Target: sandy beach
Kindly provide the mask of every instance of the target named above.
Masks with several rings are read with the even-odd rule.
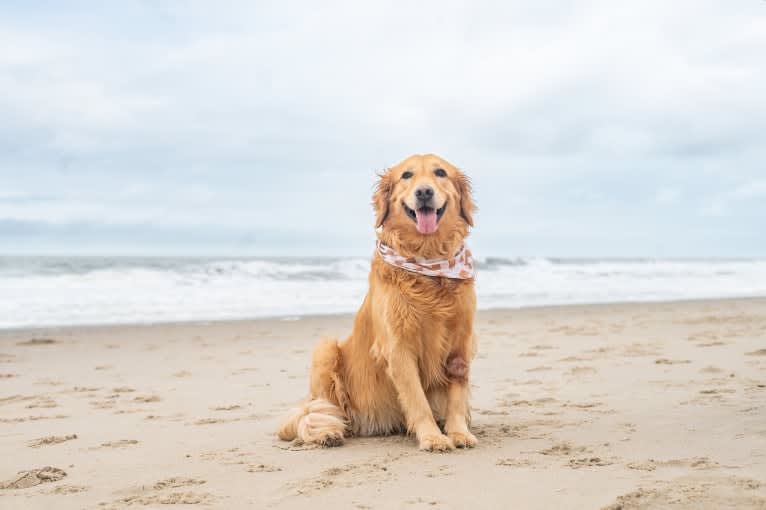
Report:
[[[0,331],[0,509],[109,509],[157,507],[234,509],[261,508],[457,509],[462,508],[766,508],[766,299],[558,307],[480,312],[478,316],[479,352],[472,371],[472,428],[480,442],[476,449],[440,454],[419,452],[413,437],[351,438],[342,448],[309,448],[278,441],[273,433],[284,413],[306,394],[310,350],[322,334],[346,336],[351,326],[351,315],[247,321]]]

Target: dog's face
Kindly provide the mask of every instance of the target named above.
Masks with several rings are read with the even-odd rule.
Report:
[[[425,237],[444,238],[458,234],[467,235],[468,227],[473,225],[473,214],[475,207],[472,197],[468,178],[459,170],[442,158],[430,154],[412,156],[387,171],[381,176],[373,198],[373,203],[376,213],[376,227],[384,226],[384,230],[395,231],[401,239]]]

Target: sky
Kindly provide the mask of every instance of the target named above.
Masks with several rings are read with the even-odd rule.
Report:
[[[630,257],[764,257],[766,246],[766,1],[656,1],[320,2],[201,1],[63,2],[30,0],[0,2],[0,254],[181,255],[368,255],[375,237],[370,199],[377,173],[412,154],[436,152],[471,176],[479,209],[470,244],[479,256]]]

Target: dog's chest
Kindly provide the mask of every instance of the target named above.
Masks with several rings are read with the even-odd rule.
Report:
[[[370,290],[374,321],[383,320],[382,330],[393,336],[392,341],[405,343],[413,351],[417,353],[419,359],[429,365],[433,363],[442,364],[451,350],[462,350],[459,345],[470,339],[475,309],[475,292],[472,280],[460,280],[416,274],[382,264],[374,264]]]

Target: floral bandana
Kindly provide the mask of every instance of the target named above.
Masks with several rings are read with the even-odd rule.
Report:
[[[408,271],[430,276],[434,276],[455,279],[473,279],[475,275],[474,263],[471,252],[464,244],[453,257],[446,259],[428,259],[416,257],[404,257],[378,239],[377,244],[377,251],[385,262],[391,265]]]

